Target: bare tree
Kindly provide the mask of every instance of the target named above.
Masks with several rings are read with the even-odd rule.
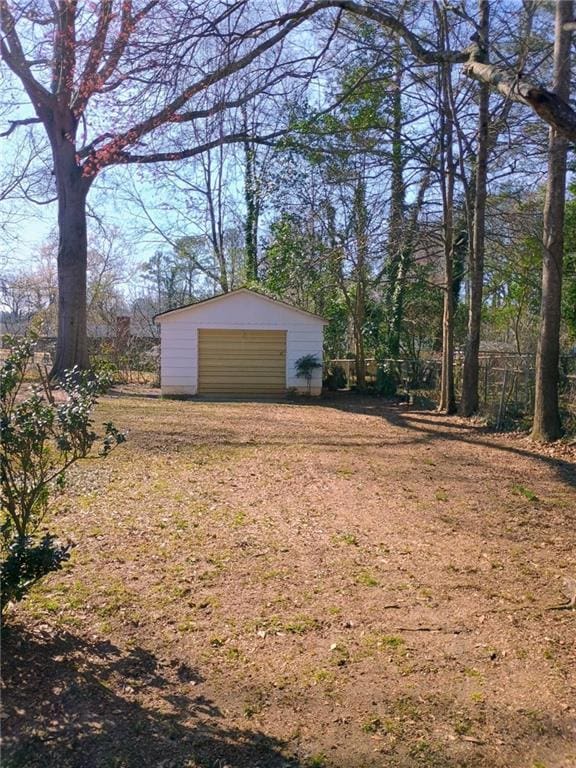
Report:
[[[439,411],[449,414],[456,412],[454,377],[454,294],[453,290],[454,272],[454,196],[456,169],[456,163],[453,152],[454,134],[454,120],[451,69],[452,65],[447,62],[441,62],[438,68],[438,89],[440,124],[440,164],[443,219],[444,269],[444,301],[442,327],[442,358]],[[436,5],[439,27],[439,36],[441,41],[446,41],[448,36],[447,12]]]
[[[545,213],[543,287],[540,340],[537,362],[537,377],[533,437],[542,440],[552,440],[559,436],[561,430],[558,412],[558,371],[561,286],[562,282],[562,236],[567,142],[576,142],[576,112],[569,103],[570,61],[570,35],[575,26],[573,0],[558,0],[556,5],[555,68],[553,90],[549,90],[525,77],[523,71],[513,70],[490,63],[487,42],[489,2],[482,2],[480,27],[472,35],[472,44],[463,50],[450,50],[445,41],[434,50],[398,17],[377,6],[367,5],[346,0],[325,0],[321,5],[341,8],[377,22],[403,39],[416,58],[424,64],[445,63],[462,63],[465,75],[499,91],[507,100],[525,105],[550,126],[549,181]],[[475,408],[475,392],[477,388],[477,342],[479,338],[479,313],[481,292],[483,240],[482,225],[483,215],[481,207],[476,213],[473,242],[474,256],[472,280],[475,294],[471,310],[469,342],[467,346],[468,371],[464,412],[471,413]],[[480,177],[475,180],[482,207],[484,169],[479,164]],[[483,88],[480,109],[480,121],[485,117],[487,93]],[[483,165],[486,160],[486,138],[484,134],[481,151]],[[456,12],[471,20],[463,8],[455,8]],[[441,405],[447,408],[449,399],[448,389]]]
[[[562,431],[558,400],[558,375],[560,344],[560,331],[564,245],[564,221],[566,190],[567,152],[568,143],[565,133],[556,127],[551,127],[549,134],[548,177],[544,210],[542,296],[540,331],[537,354],[534,417],[532,437],[540,441],[551,441],[561,436]],[[568,103],[570,89],[571,27],[574,11],[574,0],[559,0],[556,6],[554,60],[554,92],[563,102]]]
[[[57,294],[57,280],[55,264],[50,247],[47,245],[41,248],[40,252],[26,270],[5,272],[0,279],[0,302],[4,307],[2,327],[4,332],[17,335],[24,333],[32,323],[43,334],[52,335],[55,329]]]
[[[465,416],[470,416],[478,410],[479,353],[484,275],[485,235],[485,227],[488,169],[489,133],[489,108],[490,88],[487,83],[481,83],[478,96],[478,124],[476,158],[474,173],[475,181],[472,232],[472,236],[469,250],[470,254],[468,333],[465,349],[460,413]],[[479,0],[480,19],[478,26],[478,48],[477,59],[483,62],[487,61],[489,53],[490,8],[488,0]]]
[[[309,57],[296,54],[283,68],[281,41],[319,8],[305,2],[291,13],[265,16],[246,1],[223,5],[217,1],[191,5],[169,0],[105,0],[95,5],[72,0],[56,0],[45,7],[18,0],[0,0],[1,56],[27,96],[33,112],[10,122],[5,137],[24,125],[41,124],[50,144],[58,206],[59,247],[58,254],[59,306],[58,342],[53,376],[74,365],[88,366],[86,337],[87,197],[94,180],[103,170],[114,165],[170,161],[193,157],[217,145],[247,140],[244,131],[234,129],[199,146],[184,128],[248,102],[255,94],[272,85],[292,67],[298,70]],[[273,48],[276,52],[276,65],[252,70],[250,81],[230,79]],[[221,91],[214,96],[214,87],[229,84]]]
[[[432,65],[441,62],[459,63],[463,65],[463,73],[469,77],[488,84],[499,91],[508,99],[528,106],[543,120],[553,127],[561,135],[571,141],[576,141],[576,112],[555,85],[555,90],[551,91],[538,84],[524,78],[523,73],[486,62],[478,43],[477,33],[472,24],[472,43],[463,50],[437,49],[430,49],[426,40],[408,27],[396,13],[388,12],[378,5],[358,3],[353,0],[318,0],[314,5],[314,9],[338,8],[371,20],[381,25],[404,40],[409,49],[422,64]],[[570,33],[576,26],[576,22],[567,16],[563,24],[563,32]],[[470,18],[463,9],[454,6],[451,7],[470,22]],[[557,0],[561,4],[566,0]]]
[[[451,49],[447,37],[434,48],[425,35],[413,30],[388,3],[361,3],[350,0],[318,0],[286,5],[287,13],[268,12],[247,0],[226,4],[214,1],[193,5],[172,0],[103,0],[98,4],[84,4],[76,0],[55,0],[45,7],[21,0],[0,0],[1,52],[3,60],[27,96],[32,109],[7,122],[6,137],[22,126],[41,125],[50,145],[58,205],[59,241],[59,339],[54,374],[74,364],[87,365],[86,330],[86,207],[88,193],[98,175],[110,166],[154,163],[191,158],[220,145],[237,143],[245,147],[256,141],[271,141],[279,132],[253,137],[232,119],[218,135],[198,142],[196,127],[215,117],[244,107],[256,94],[269,91],[283,76],[309,71],[324,50],[308,55],[283,50],[287,36],[315,14],[325,11],[347,12],[376,23],[403,42],[412,55],[424,66],[462,64],[465,75],[500,91],[508,100],[523,104],[554,128],[556,137],[576,141],[576,114],[557,80],[552,92],[516,71],[491,62],[483,39],[463,4],[450,8],[472,32],[472,44]],[[567,14],[561,24],[567,36],[573,21]],[[471,320],[476,340],[477,300]],[[476,343],[468,345],[471,360],[476,355]],[[478,286],[482,270],[475,270],[474,284]],[[485,0],[481,5],[487,15],[491,3]]]

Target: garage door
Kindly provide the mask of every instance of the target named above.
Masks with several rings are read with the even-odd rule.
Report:
[[[199,362],[198,393],[206,395],[283,395],[286,390],[286,331],[264,331],[199,329]]]

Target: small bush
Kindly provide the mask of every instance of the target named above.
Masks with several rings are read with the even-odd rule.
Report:
[[[334,365],[328,373],[323,383],[324,387],[330,391],[336,391],[347,387],[347,380],[345,371],[343,367],[339,365]]]
[[[109,385],[105,388],[107,389],[119,380],[119,370],[117,365],[104,357],[96,357],[91,360],[92,372],[103,381],[103,385]]]
[[[395,379],[392,373],[385,367],[379,367],[376,373],[375,390],[377,394],[383,397],[392,397],[396,395],[397,388]]]
[[[74,370],[67,372],[60,383],[64,396],[58,403],[52,385],[39,368],[40,384],[25,393],[23,387],[26,371],[33,357],[34,344],[31,339],[22,341],[8,340],[12,350],[0,369],[0,437],[3,449],[0,455],[0,532],[2,612],[9,602],[22,600],[33,585],[50,572],[59,569],[69,557],[70,544],[61,545],[49,533],[39,534],[39,530],[49,511],[54,494],[63,488],[66,470],[77,461],[88,456],[98,442],[100,456],[106,456],[114,446],[124,441],[125,437],[110,423],[106,424],[104,436],[99,436],[94,430],[91,416],[99,394],[107,388],[109,381],[105,375]]]

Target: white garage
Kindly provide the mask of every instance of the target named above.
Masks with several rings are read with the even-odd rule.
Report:
[[[288,390],[320,395],[322,382],[322,368],[313,370],[310,391],[306,379],[297,377],[296,360],[311,354],[322,363],[323,329],[327,321],[317,315],[301,310],[248,289],[241,289],[159,314],[154,318],[161,328],[161,387],[163,395],[243,396],[284,396]]]

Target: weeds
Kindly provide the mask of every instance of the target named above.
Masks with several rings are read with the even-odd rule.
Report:
[[[522,496],[529,501],[534,503],[539,501],[539,497],[532,491],[524,486],[520,484],[516,484],[512,486],[512,492],[516,495]]]
[[[363,571],[356,575],[355,580],[357,584],[368,587],[374,587],[379,586],[379,581],[374,575],[367,571]]]

